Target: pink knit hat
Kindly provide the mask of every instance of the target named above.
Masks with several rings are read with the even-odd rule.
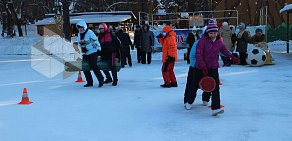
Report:
[[[207,34],[209,32],[218,32],[218,27],[214,19],[210,19],[206,30]]]

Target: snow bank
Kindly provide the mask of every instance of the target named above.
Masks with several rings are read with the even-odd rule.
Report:
[[[289,4],[285,6],[280,10],[280,13],[282,13],[289,10],[292,10],[292,4]]]
[[[7,37],[0,37],[0,55],[31,55],[29,54],[36,55],[47,54],[49,51],[49,54],[70,54],[75,52],[72,42],[69,42],[59,36],[55,36],[45,37],[40,36],[36,33],[36,29],[35,25],[30,25],[28,29],[29,29],[28,34],[23,37],[13,37],[15,38]],[[38,50],[43,47],[47,52],[42,51]]]

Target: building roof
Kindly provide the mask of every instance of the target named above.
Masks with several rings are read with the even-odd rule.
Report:
[[[70,14],[70,22],[71,24],[75,24],[79,21],[81,20],[85,20],[87,24],[88,23],[109,23],[122,22],[131,19],[132,17],[136,19],[135,15],[130,11],[114,11],[110,12],[90,12],[78,13],[74,13]],[[48,18],[46,18],[37,22],[36,25],[44,25],[55,24],[55,20],[54,16],[56,15],[49,15]]]
[[[280,13],[287,12],[292,12],[292,4],[287,4],[287,5],[283,7],[280,11]]]

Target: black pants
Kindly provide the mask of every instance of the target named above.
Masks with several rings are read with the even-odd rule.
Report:
[[[146,54],[147,56],[147,63],[150,64],[151,64],[152,57],[152,53],[150,52],[146,52],[142,51],[141,56],[141,60],[142,64],[146,64]]]
[[[125,51],[124,53],[123,51],[121,62],[122,67],[124,67],[127,63],[128,61],[128,65],[131,66],[132,66],[132,61],[130,51]]]
[[[87,55],[83,55],[83,61],[88,62],[90,67],[90,69],[92,69],[99,82],[99,83],[104,81],[104,79],[103,75],[102,75],[100,70],[97,65],[97,53],[92,53],[94,54]],[[93,81],[92,76],[90,71],[83,71],[87,82],[89,84],[93,84]]]
[[[141,55],[142,53],[141,48],[137,47],[136,50],[137,48],[137,60],[139,64],[141,61],[141,57],[142,59]]]
[[[232,62],[229,58],[225,56],[221,56],[221,58],[224,64],[224,66],[229,66],[233,63]]]
[[[239,52],[240,58],[240,65],[247,65],[246,59],[247,57],[247,53],[245,52]]]
[[[190,67],[189,70],[188,74],[186,87],[184,97],[184,103],[194,104],[193,103],[197,95],[197,91],[199,88],[199,83],[202,77],[203,77],[203,71],[196,68]],[[209,93],[205,92],[202,95],[202,100],[210,102],[209,101],[212,95],[212,99],[211,108],[213,110],[220,109],[220,101],[219,82],[219,76],[218,69],[209,69],[208,74],[208,76],[212,77],[215,79],[216,85],[215,90]]]

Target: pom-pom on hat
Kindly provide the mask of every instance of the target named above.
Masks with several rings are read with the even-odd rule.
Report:
[[[207,33],[212,32],[218,32],[218,27],[214,19],[210,19],[206,30]]]

